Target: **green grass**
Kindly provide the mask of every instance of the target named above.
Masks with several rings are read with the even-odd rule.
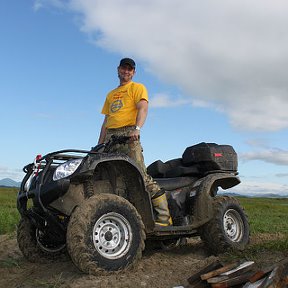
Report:
[[[264,235],[271,235],[264,241],[260,241],[261,243],[256,244],[249,248],[249,249],[257,251],[262,249],[282,251],[288,251],[288,198],[254,198],[238,197],[238,199],[244,208],[249,220],[250,228],[250,232],[252,237]],[[16,207],[16,203],[18,188],[0,188],[0,235],[14,232],[20,216]]]
[[[16,230],[15,229],[20,217],[18,211],[16,207],[16,202],[18,189],[16,188],[4,188],[0,187],[0,235],[10,233],[11,233]]]
[[[50,279],[43,279],[39,278],[31,277],[25,279],[25,287],[29,287],[46,288],[59,288],[64,286],[62,286],[66,281],[63,275],[62,271],[61,273],[53,275]],[[26,286],[27,285],[29,286]]]
[[[261,239],[261,241],[249,246],[245,253],[251,256],[264,251],[277,251],[288,252],[288,198],[251,198],[239,197],[238,199],[244,208],[249,220],[251,237]]]
[[[248,215],[249,219],[250,227],[251,234],[264,233],[282,233],[288,235],[288,198],[251,198],[239,197],[238,199]]]
[[[11,268],[15,267],[19,268],[20,266],[19,262],[21,261],[19,259],[15,259],[10,257],[9,258],[1,260],[0,261],[0,268]]]
[[[61,285],[65,282],[65,278],[64,280],[63,277],[62,273],[59,274],[54,276],[52,280],[46,281],[35,279],[34,282],[37,286],[37,287],[46,288],[57,288],[61,287]]]

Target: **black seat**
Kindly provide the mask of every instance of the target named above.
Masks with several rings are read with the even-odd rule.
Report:
[[[158,160],[154,162],[147,167],[147,173],[154,178],[169,178],[185,176],[200,176],[199,167],[197,164],[188,166],[184,166],[181,158],[176,158],[178,159],[173,159],[168,161],[164,163],[160,160]]]
[[[154,180],[158,183],[160,187],[168,191],[183,187],[188,186],[194,183],[200,177],[176,177],[172,178],[154,178]]]

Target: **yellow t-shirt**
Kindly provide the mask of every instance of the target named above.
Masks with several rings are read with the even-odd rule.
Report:
[[[146,89],[144,85],[140,83],[132,82],[132,81],[127,84],[123,86],[117,88],[108,93],[101,113],[107,115],[106,128],[118,128],[126,126],[131,126],[136,125],[136,121],[137,113],[136,105],[139,101],[143,99],[148,101],[148,94]]]

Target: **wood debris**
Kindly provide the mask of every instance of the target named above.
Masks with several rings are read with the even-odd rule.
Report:
[[[218,260],[210,264],[191,276],[187,279],[188,285],[184,286],[179,286],[177,287],[190,288],[203,288],[207,287],[218,288],[239,287],[246,288],[288,288],[288,259],[286,258],[270,267],[263,269],[257,269],[255,263],[251,261],[238,262],[222,265]]]

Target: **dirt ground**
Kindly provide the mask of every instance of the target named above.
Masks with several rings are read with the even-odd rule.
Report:
[[[187,284],[187,278],[202,268],[218,259],[214,256],[208,255],[202,242],[198,239],[189,240],[186,245],[170,251],[165,251],[156,249],[151,246],[146,247],[141,260],[133,270],[97,276],[86,275],[80,272],[73,264],[68,257],[57,261],[43,264],[35,263],[31,263],[24,259],[18,248],[15,237],[10,235],[2,235],[0,238],[0,287],[11,288],[76,288],[96,287],[99,288],[114,287],[121,288],[136,287],[171,288]],[[281,252],[277,253],[259,253],[256,259],[249,259],[257,262],[260,266],[273,264],[288,256]],[[264,235],[262,238],[252,239],[252,243],[264,241],[272,237],[275,239],[275,235]]]

